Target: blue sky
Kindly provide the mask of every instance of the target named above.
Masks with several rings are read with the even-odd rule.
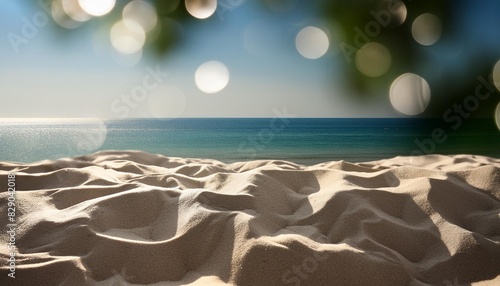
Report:
[[[43,12],[39,7],[13,0],[4,0],[0,5],[0,33],[2,41],[0,48],[0,117],[87,117],[114,118],[123,116],[123,96],[129,96],[137,87],[141,87],[150,70],[159,70],[167,75],[143,98],[127,108],[126,117],[153,117],[162,115],[166,117],[272,117],[274,109],[286,108],[291,115],[301,117],[394,117],[399,115],[392,109],[388,97],[379,96],[362,104],[349,98],[352,91],[344,89],[341,84],[345,79],[339,62],[346,60],[337,52],[340,38],[336,38],[334,31],[330,31],[330,48],[327,54],[319,59],[312,60],[302,57],[295,48],[295,37],[302,28],[312,25],[322,27],[323,23],[315,14],[314,8],[297,7],[279,16],[266,12],[253,1],[241,1],[241,5],[223,13],[222,19],[217,12],[206,20],[196,20],[182,27],[184,37],[176,49],[161,59],[153,58],[144,55],[140,63],[133,66],[124,66],[116,61],[117,56],[109,42],[109,30],[112,23],[101,24],[87,23],[82,27],[62,35],[56,32],[55,23],[50,23],[40,28],[29,41],[18,46],[18,54],[9,42],[8,33],[22,34],[23,18],[32,19],[35,14]],[[212,60],[220,61],[227,66],[230,76],[228,85],[222,91],[212,94],[203,93],[196,87],[194,75],[199,65]],[[492,11],[487,7],[471,14],[467,4],[463,10],[472,15],[465,20],[471,23],[482,20],[481,11]],[[472,30],[465,30],[472,25],[464,23],[464,33],[478,34]],[[498,39],[490,36],[485,38],[498,44]],[[250,40],[251,47],[246,47]]]
[[[108,26],[100,27],[90,24],[63,37],[55,31],[53,22],[40,28],[32,39],[18,46],[19,52],[15,52],[7,36],[10,32],[22,36],[23,18],[31,19],[40,10],[35,6],[26,5],[18,1],[8,0],[0,4],[0,32],[2,36],[0,77],[1,117],[115,117],[123,115],[112,110],[111,106],[122,94],[130,93],[136,85],[140,85],[148,67],[155,69],[158,65],[168,75],[155,92],[164,94],[173,89],[178,91],[167,108],[176,109],[172,116],[191,117],[271,117],[275,108],[286,108],[294,116],[317,117],[382,116],[392,112],[385,102],[379,102],[377,108],[362,108],[342,95],[342,88],[336,88],[339,70],[332,62],[331,53],[317,60],[304,59],[294,47],[295,36],[301,28],[320,22],[313,15],[313,11],[296,11],[278,19],[272,14],[266,13],[252,1],[247,1],[222,15],[223,19],[216,12],[209,20],[198,20],[183,28],[183,40],[179,46],[161,60],[143,57],[142,61],[133,67],[124,67],[114,61],[110,46],[103,43],[99,48],[101,54],[94,52],[93,39],[107,36]],[[205,94],[194,85],[194,74],[198,66],[209,60],[218,60],[226,65],[230,73],[230,81],[226,88],[216,94]],[[269,29],[253,35],[257,42],[252,48],[256,55],[245,49],[245,29],[252,24],[257,27],[268,25]],[[146,98],[129,111],[129,117],[151,117]]]

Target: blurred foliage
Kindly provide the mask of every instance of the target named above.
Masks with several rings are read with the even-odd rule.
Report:
[[[349,79],[351,89],[356,91],[359,96],[372,96],[376,94],[386,95],[391,82],[401,74],[409,72],[417,74],[425,78],[428,82],[432,91],[432,100],[427,110],[421,116],[434,116],[441,117],[445,111],[462,102],[467,97],[475,94],[476,87],[479,83],[477,77],[490,78],[494,64],[500,59],[500,49],[492,53],[492,48],[468,43],[469,39],[461,35],[459,14],[461,6],[467,1],[439,0],[441,1],[424,0],[418,1],[402,0],[407,9],[406,21],[400,25],[383,27],[369,40],[380,43],[389,49],[392,55],[392,64],[390,70],[385,74],[379,77],[372,78],[365,76],[358,71],[355,64],[344,61],[344,67]],[[365,33],[368,23],[376,21],[374,15],[396,1],[392,0],[361,0],[357,1],[343,0],[326,1],[322,10],[322,16],[328,20],[332,28],[340,26],[344,34],[344,41],[353,46],[355,37],[359,35],[359,29]],[[431,46],[422,46],[413,39],[411,28],[413,20],[423,13],[430,13],[435,15],[442,21],[442,38],[435,44]],[[481,116],[492,117],[498,100],[498,94],[494,94],[486,101],[491,103],[482,103],[472,116]],[[455,59],[459,64],[440,63],[440,56],[456,52],[452,44],[463,44],[462,55]],[[492,27],[485,27],[477,26],[478,33]],[[473,53],[468,49],[476,49]],[[459,65],[461,70],[456,70]],[[438,49],[440,54],[436,53]]]
[[[386,12],[394,19],[395,15],[389,12],[390,7],[395,1],[388,0],[384,1],[372,0],[351,1],[345,0],[326,1],[322,16],[329,20],[330,26],[340,25],[343,32],[345,43],[358,49],[362,47],[354,40],[360,38],[359,34],[363,34],[371,41],[381,43],[390,50],[392,57],[391,69],[385,74],[379,77],[372,78],[365,76],[358,71],[355,64],[342,61],[351,81],[351,88],[360,91],[360,95],[365,94],[381,82],[391,81],[398,76],[406,72],[419,73],[416,64],[423,60],[419,54],[422,46],[414,41],[411,31],[411,22],[407,19],[413,19],[424,13],[432,13],[440,18],[444,27],[449,27],[451,20],[450,9],[445,9],[451,5],[451,1],[447,0],[433,1],[401,1],[407,6],[407,13],[406,20],[400,25],[388,25],[384,27],[375,19],[374,14],[380,15]],[[378,33],[372,33],[373,27],[378,25],[380,28]]]
[[[175,20],[184,23],[191,21],[200,21],[190,15],[183,4],[183,0],[171,0],[167,1],[163,0],[156,0],[152,1],[155,5],[159,18],[158,17],[160,30],[159,35],[153,43],[153,49],[157,54],[162,55],[169,51],[180,39],[180,35],[175,24],[172,20]]]

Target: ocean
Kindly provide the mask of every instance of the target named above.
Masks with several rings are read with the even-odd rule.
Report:
[[[483,118],[472,118],[465,120],[458,126],[452,126],[440,119],[402,118],[203,118],[179,119],[80,120],[75,119],[13,120],[4,120],[0,122],[0,161],[29,162],[90,154],[101,150],[138,150],[175,157],[215,159],[227,163],[238,161],[265,159],[287,160],[301,164],[314,164],[327,161],[340,160],[355,162],[376,160],[398,156],[430,154],[472,154],[500,158],[500,133],[493,119]]]

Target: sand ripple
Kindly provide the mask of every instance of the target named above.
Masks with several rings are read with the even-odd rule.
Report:
[[[28,164],[0,163],[0,215],[7,218],[7,194],[4,190],[9,172],[16,173],[16,215],[18,220],[16,239],[18,250],[15,282],[7,277],[8,267],[2,262],[0,280],[20,285],[180,285],[188,284],[215,285],[500,285],[500,159],[472,155],[405,157],[355,164],[342,161],[305,166],[283,161],[257,161],[226,164],[214,160],[171,158],[135,151],[122,152],[106,151],[87,156]],[[3,262],[8,258],[6,224],[2,222],[0,252]]]

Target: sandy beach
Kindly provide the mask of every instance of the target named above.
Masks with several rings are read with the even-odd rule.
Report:
[[[3,221],[0,227],[0,285],[344,285],[500,285],[500,159],[472,155],[405,157],[362,163],[336,161],[309,166],[299,165],[290,162],[264,160],[226,164],[215,160],[174,158],[135,151],[105,151],[86,156],[33,163],[0,163],[0,213]],[[7,242],[13,238],[17,249],[13,256]],[[15,223],[8,226],[6,217],[15,216]],[[15,192],[7,192],[10,181],[15,185]],[[15,203],[15,212],[7,209],[9,202]],[[7,264],[14,257],[16,266]]]

